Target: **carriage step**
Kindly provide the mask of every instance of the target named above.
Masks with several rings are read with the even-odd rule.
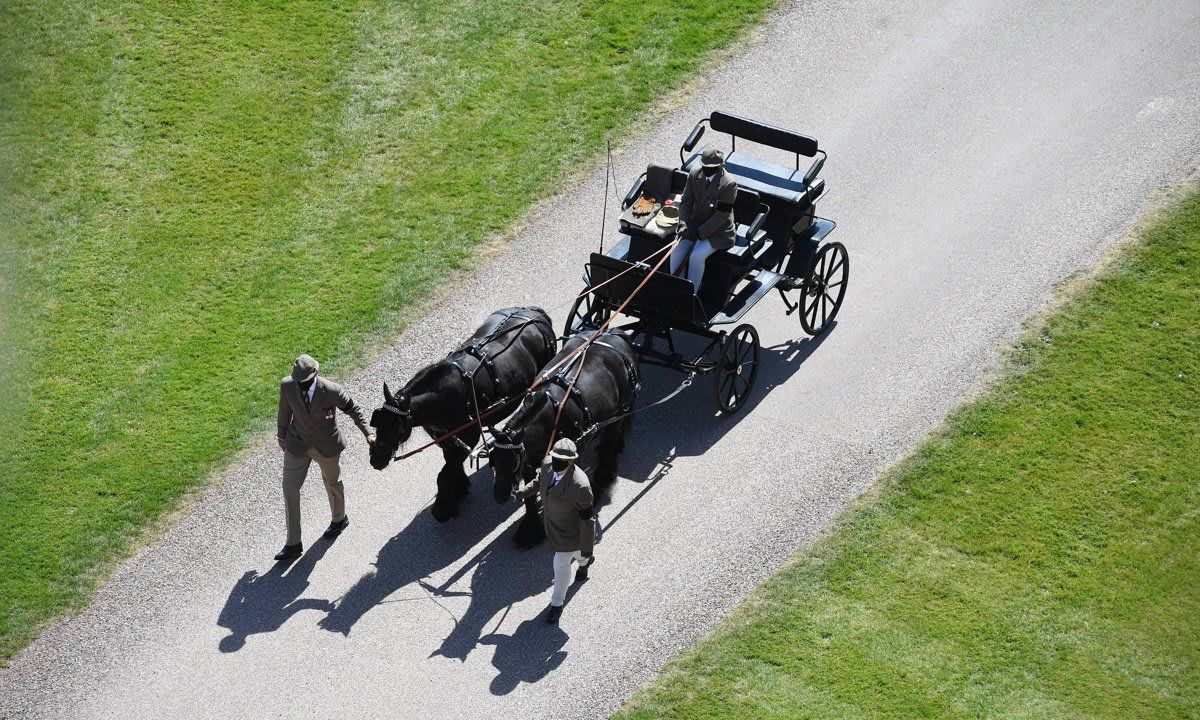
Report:
[[[753,279],[749,282],[730,299],[723,310],[712,318],[711,325],[718,325],[735,323],[739,320],[761,299],[777,285],[784,276],[769,270],[760,270]]]

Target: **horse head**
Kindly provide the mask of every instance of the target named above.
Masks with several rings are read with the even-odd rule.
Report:
[[[501,429],[492,429],[492,439],[488,444],[489,463],[494,475],[493,493],[497,504],[509,501],[515,488],[519,486],[524,469],[526,452],[523,440],[524,431],[522,427],[515,430]]]
[[[385,381],[383,386],[384,404],[373,412],[370,425],[375,428],[376,440],[370,451],[370,462],[375,469],[382,470],[388,466],[399,446],[408,440],[411,435],[413,428],[410,397],[403,392],[393,397]]]

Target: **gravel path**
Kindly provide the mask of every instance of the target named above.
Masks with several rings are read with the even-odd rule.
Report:
[[[1057,281],[1094,263],[1163,185],[1189,176],[1200,156],[1200,6],[1195,0],[1080,2],[869,0],[861,3],[802,2],[781,9],[748,47],[616,158],[617,175],[624,184],[651,160],[669,163],[694,120],[717,107],[813,134],[831,154],[824,174],[833,190],[822,207],[853,256],[851,284],[839,325],[821,340],[808,341],[774,296],[750,314],[767,348],[754,401],[736,417],[713,417],[710,382],[638,419],[609,505],[592,580],[573,597],[558,629],[540,622],[550,583],[549,551],[518,552],[510,541],[515,508],[493,503],[484,471],[459,519],[440,526],[428,515],[437,458],[426,453],[381,474],[369,469],[361,440],[350,447],[344,474],[352,526],[334,546],[315,542],[328,517],[319,478],[305,488],[307,556],[283,575],[273,570],[270,557],[282,543],[281,455],[267,436],[161,538],[122,567],[85,612],[53,627],[0,674],[0,717],[73,718],[310,717],[603,718],[804,544],[967,395],[1025,319],[1045,305]],[[557,305],[578,290],[581,264],[596,242],[604,175],[600,168],[533,219],[512,244],[348,385],[363,402],[376,403],[381,379],[399,379],[441,354],[493,308],[515,304]],[[653,397],[675,378],[652,372],[646,397]]]

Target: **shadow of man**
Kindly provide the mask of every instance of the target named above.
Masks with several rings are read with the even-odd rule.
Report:
[[[310,584],[309,575],[331,545],[331,541],[321,538],[294,564],[278,562],[265,574],[261,575],[255,570],[247,570],[232,589],[217,619],[217,625],[228,629],[232,632],[219,641],[219,650],[224,653],[236,652],[241,649],[250,635],[274,632],[296,613],[309,609],[329,611],[334,607],[330,600],[301,597]]]
[[[355,624],[368,612],[386,601],[388,597],[405,586],[418,582],[460,558],[517,508],[510,505],[498,505],[480,492],[475,502],[463,502],[458,516],[448,523],[438,523],[427,510],[421,509],[408,525],[385,543],[378,553],[374,570],[365,574],[347,591],[318,623],[323,629],[348,635]],[[490,482],[491,472],[480,470],[473,474],[470,481],[473,491],[485,487],[484,477]]]
[[[519,550],[512,541],[510,533],[506,531],[498,536],[452,576],[439,586],[421,583],[434,596],[450,597],[468,595],[470,599],[468,607],[461,618],[456,618],[455,625],[440,647],[431,653],[430,657],[441,656],[465,661],[472,650],[476,648],[487,624],[498,614],[506,614],[513,605],[532,596],[547,592],[552,582],[552,568],[549,550],[544,544],[527,551]],[[458,592],[450,590],[453,584],[468,573],[472,573],[469,592]]]
[[[479,643],[485,645],[494,645],[496,649],[491,662],[499,672],[489,685],[492,695],[508,695],[522,682],[531,684],[540,681],[560,666],[569,654],[563,648],[569,637],[558,625],[547,625],[540,616],[522,622],[511,635],[492,633],[480,638]]]

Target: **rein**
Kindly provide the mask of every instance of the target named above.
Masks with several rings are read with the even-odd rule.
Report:
[[[553,375],[556,370],[564,365],[585,354],[588,348],[608,327],[642,289],[670,256],[670,252],[678,245],[679,240],[677,236],[673,241],[654,253],[662,255],[633,291],[598,329],[591,334],[580,347],[570,353],[552,367],[542,372],[525,391],[476,416],[467,422],[412,451],[392,457],[394,461],[406,459],[458,434],[477,423],[482,431],[482,420],[493,415],[518,400],[523,400]],[[634,265],[602,283],[586,288],[576,299],[584,296],[637,267],[645,267],[644,262]],[[561,413],[570,394],[569,389],[559,406],[551,436],[551,448]],[[579,369],[570,383],[572,387],[582,368],[582,361]],[[474,394],[473,373],[471,379]],[[527,324],[536,318],[526,320]]]

